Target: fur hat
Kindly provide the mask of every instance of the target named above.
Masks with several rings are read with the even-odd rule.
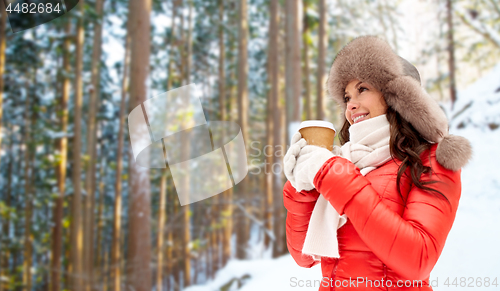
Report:
[[[387,104],[400,114],[407,121],[428,141],[432,143],[438,143],[436,154],[437,161],[446,168],[455,171],[466,165],[472,156],[472,149],[469,141],[463,137],[448,134],[448,121],[445,114],[436,101],[431,98],[421,86],[419,73],[413,65],[397,55],[385,41],[374,36],[362,36],[351,41],[338,53],[331,68],[327,82],[327,88],[329,93],[345,112],[346,105],[343,101],[346,86],[351,80],[356,79],[368,83],[381,91]]]

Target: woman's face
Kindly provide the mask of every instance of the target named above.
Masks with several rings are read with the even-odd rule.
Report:
[[[345,115],[347,120],[351,125],[357,123],[361,122],[370,118],[385,114],[388,107],[382,94],[382,93],[369,84],[355,79],[349,82],[345,90],[344,103],[346,103],[346,108]]]

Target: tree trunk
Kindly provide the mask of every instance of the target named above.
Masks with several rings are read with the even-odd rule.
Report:
[[[93,289],[94,277],[93,271],[94,253],[94,218],[96,161],[96,134],[97,130],[96,123],[96,113],[98,109],[100,90],[100,66],[102,34],[102,24],[103,4],[104,0],[96,0],[96,12],[98,20],[94,24],[93,46],[91,66],[91,81],[92,85],[90,91],[88,124],[87,129],[87,152],[89,160],[85,180],[85,188],[86,192],[85,207],[84,236],[85,240],[84,247],[84,261],[83,265],[84,271],[87,277],[87,282],[83,285],[86,291]]]
[[[377,17],[381,27],[382,27],[383,31],[383,38],[389,43],[388,35],[388,31],[387,26],[385,22],[385,19],[386,15],[385,16],[386,11],[384,11],[384,7],[382,5],[381,1],[378,1],[377,5],[376,3],[376,10],[374,9],[371,11],[373,16]]]
[[[224,32],[224,0],[219,0],[219,21],[220,23],[218,28],[219,46],[219,99],[220,121],[226,121],[225,90],[225,55]]]
[[[191,244],[191,226],[190,215],[193,206],[188,202],[186,205],[182,206],[183,216],[183,229],[182,233],[183,257],[184,258],[182,271],[183,275],[183,283],[181,286],[185,288],[192,284],[191,271],[191,251],[189,247]],[[183,41],[183,45],[187,47],[187,52],[183,50],[183,64],[182,68],[183,76],[183,84],[186,85],[190,83],[192,41],[192,1],[188,1],[188,32],[186,38],[184,38],[183,16],[181,19],[181,34]],[[185,145],[181,154],[183,160],[187,160],[189,159],[187,155],[190,150],[188,139],[181,141],[181,145]],[[189,177],[185,175],[180,183],[185,185],[181,188],[188,189],[189,187]],[[182,169],[186,171],[188,169]]]
[[[447,0],[446,5],[447,3],[447,13],[448,35],[448,42],[449,64],[450,88],[450,96],[452,105],[452,109],[457,98],[456,93],[455,65],[454,46],[453,29],[454,31],[453,24],[452,16],[453,10],[451,0]]]
[[[224,199],[224,203],[222,215],[222,223],[224,230],[224,243],[222,261],[223,266],[227,265],[228,260],[232,258],[233,249],[238,247],[233,245],[232,244],[232,237],[234,225],[238,223],[238,218],[234,211],[235,191],[241,187],[239,185],[229,189],[223,193]],[[236,82],[230,82],[231,86],[229,88],[229,113],[227,116],[227,121],[238,122],[238,99]],[[228,35],[230,41],[229,48],[231,59],[227,62],[230,64],[236,64],[237,60],[236,45],[238,39],[233,33]],[[232,29],[236,29],[238,16],[238,12],[227,10],[233,12],[228,14],[228,20]],[[229,80],[236,80],[238,67],[233,65],[230,73]],[[231,2],[236,6],[236,2]]]
[[[174,274],[173,262],[173,226],[169,224],[167,234],[167,243],[168,245],[166,255],[166,263],[167,261],[166,272],[167,276],[166,281],[167,279],[166,289],[169,290],[171,289],[171,278]],[[171,210],[167,213],[171,214],[166,218],[170,220],[174,215],[173,207],[171,207]]]
[[[130,289],[141,291],[150,291],[152,288],[152,275],[150,266],[151,258],[150,217],[151,214],[149,169],[138,166],[135,162],[131,148],[129,152],[130,160],[129,165],[129,221],[127,267],[127,278]],[[149,67],[150,45],[151,41],[150,36],[150,18],[151,0],[131,0],[129,3],[129,15],[131,39],[130,100],[130,110],[141,104],[146,100],[147,92],[146,82],[148,75]]]
[[[266,198],[265,219],[266,223],[265,228],[269,231],[273,232],[274,188],[274,152],[276,148],[274,145],[277,142],[274,140],[276,128],[275,121],[276,111],[278,107],[278,88],[279,60],[278,52],[279,26],[279,0],[271,0],[270,7],[269,45],[268,48],[268,75],[270,87],[268,95],[267,117],[266,124],[267,125],[266,132],[266,160],[265,175],[266,179],[265,188]],[[267,235],[265,235],[264,241],[266,248],[270,246],[271,238]]]
[[[169,57],[167,72],[167,91],[171,89],[173,84],[174,78],[174,73],[172,69],[173,61],[173,60],[175,56],[174,52],[174,47],[176,46],[175,37],[176,22],[175,21],[177,13],[177,0],[174,0],[173,3],[172,14],[171,31],[168,42],[170,46]]]
[[[158,215],[158,223],[157,246],[157,262],[156,285],[156,290],[163,290],[163,265],[164,243],[164,234],[166,215],[166,207],[167,185],[167,169],[160,169],[161,176],[160,181],[160,197]]]
[[[60,291],[60,279],[62,246],[62,235],[63,203],[65,192],[66,164],[67,160],[67,137],[65,136],[58,139],[58,150],[60,157],[56,167],[57,177],[57,184],[59,195],[56,199],[54,208],[53,221],[52,257],[51,268],[51,291]],[[63,52],[63,75],[62,94],[59,106],[60,106],[60,132],[66,133],[68,120],[68,110],[67,105],[69,97],[70,81],[68,77],[70,69],[70,44],[71,22],[67,20],[65,31],[65,36]]]
[[[10,232],[10,218],[8,215],[2,223],[2,232],[4,235],[1,242],[1,248],[0,275],[2,277],[10,277],[9,267],[10,255],[10,235],[8,235]],[[4,199],[6,207],[11,207],[12,188],[13,166],[14,153],[13,150],[13,137],[14,135],[11,130],[11,136],[8,150],[9,156],[9,160],[7,168],[7,180],[6,191]],[[0,283],[0,291],[8,290],[8,283],[2,280]]]
[[[249,141],[248,136],[248,88],[247,82],[248,76],[248,31],[247,8],[247,0],[240,0],[238,19],[239,26],[238,43],[238,93],[237,97],[238,103],[238,120],[246,147],[247,154]],[[249,234],[248,228],[250,224],[245,213],[243,213],[236,222],[238,226],[237,231],[237,242],[236,257],[239,259],[245,259]],[[249,194],[250,186],[248,176],[237,185],[239,202],[244,208],[246,204],[245,202]]]
[[[310,70],[309,63],[309,47],[308,43],[309,39],[309,28],[307,16],[307,0],[304,0],[303,3],[304,7],[303,12],[303,30],[302,34],[303,46],[303,52],[304,68],[303,66],[304,74],[304,90],[305,88],[304,95],[305,95],[303,99],[304,103],[305,113],[306,114],[305,119],[309,120],[313,118],[312,111],[312,99],[310,85],[310,78],[309,74]]]
[[[278,56],[285,55],[284,62],[284,66],[279,66],[277,103],[278,107],[277,111],[274,117],[274,125],[275,129],[274,140],[275,146],[277,150],[274,156],[274,164],[279,165],[278,169],[283,169],[282,160],[287,147],[287,143],[286,138],[287,134],[286,119],[286,108],[284,108],[284,104],[286,104],[286,61],[286,39],[287,41],[286,27],[287,23],[285,22],[281,22],[280,29],[286,30],[285,31],[278,44],[279,50]],[[274,232],[276,239],[275,243],[273,245],[273,257],[277,257],[286,252],[286,236],[285,229],[286,209],[284,208],[283,201],[282,189],[284,182],[284,176],[283,171],[278,171],[275,176],[275,193],[274,209],[273,213],[275,222],[274,227]],[[286,15],[281,14],[282,18],[286,18]]]
[[[5,35],[7,15],[3,1],[0,1],[0,148],[2,143],[2,127],[3,105],[3,99],[4,81],[3,79],[5,63],[5,56],[6,40]],[[1,154],[0,156],[0,163],[1,161]]]
[[[286,140],[289,141],[294,132],[290,132],[295,125],[300,122],[301,118],[300,97],[302,92],[301,65],[301,19],[302,15],[301,10],[302,1],[285,1],[286,9],[286,75],[286,89],[287,125]]]
[[[12,248],[12,265],[10,269],[12,276],[16,282],[22,282],[23,278],[23,274],[18,270],[23,268],[22,263],[22,248]],[[21,132],[21,129],[18,129],[20,142],[17,147],[17,150],[12,157],[16,157],[14,161],[13,173],[17,173],[22,171],[22,160],[23,152],[22,144],[24,144],[24,136]],[[20,193],[19,189],[21,185],[20,181],[14,181],[14,190],[11,197],[13,198],[12,204],[15,205],[15,209],[16,213],[22,213],[22,206],[23,208],[22,199],[15,194]],[[23,228],[21,219],[16,219],[12,221],[14,237],[21,237]]]
[[[165,43],[169,45],[169,58],[167,70],[167,86],[166,91],[170,91],[174,83],[174,71],[172,68],[174,61],[175,56],[176,38],[175,32],[176,26],[175,20],[177,16],[177,12],[178,0],[173,1],[172,13],[171,30],[170,34],[166,40]],[[166,260],[167,264],[166,268],[167,278],[166,287],[169,291],[171,287],[171,280],[170,276],[175,276],[177,269],[173,267],[178,264],[173,263],[173,231],[173,226],[169,224],[169,226],[167,229],[167,240],[168,244],[166,254]],[[161,179],[165,179],[165,181],[160,181],[160,184],[164,182],[167,186],[167,175],[162,175]],[[175,216],[174,210],[173,206],[168,219]],[[168,190],[166,190],[166,195],[168,195]],[[175,204],[176,202],[172,202]]]
[[[224,0],[219,0],[218,4],[219,12],[219,21],[220,23],[218,28],[219,46],[219,97],[219,104],[220,120],[225,122],[227,118],[226,109],[226,97],[225,66],[225,54],[224,31]],[[223,194],[216,197],[216,203],[213,209],[213,216],[217,216],[216,222],[218,226],[214,232],[216,233],[215,244],[216,249],[212,250],[216,257],[212,257],[212,261],[217,261],[215,267],[212,263],[212,278],[214,278],[216,271],[222,268],[221,254],[223,251],[224,242],[223,229],[221,226],[220,222],[222,218],[221,212],[223,209],[224,197],[227,196]]]
[[[106,164],[106,159],[104,156],[100,165],[99,176],[98,190],[99,196],[98,208],[97,221],[97,240],[96,238],[97,248],[96,252],[97,256],[96,261],[97,269],[96,267],[97,274],[96,285],[104,281],[102,276],[105,276],[103,262],[104,261],[103,256],[104,256],[103,251],[105,247],[104,233],[103,232],[105,225],[104,212],[105,214],[105,182],[106,174],[105,170]],[[102,151],[103,145],[100,145],[101,153],[104,151]]]
[[[81,189],[81,135],[82,131],[81,126],[81,116],[82,104],[83,86],[82,82],[83,64],[84,29],[83,25],[84,0],[79,3],[80,13],[77,24],[76,35],[76,44],[75,91],[74,120],[73,159],[72,166],[73,194],[71,210],[72,219],[71,226],[71,257],[72,275],[70,279],[70,289],[77,291],[81,291],[86,282],[82,279],[84,274],[82,269],[83,251],[83,236],[81,206],[82,208]]]
[[[109,252],[107,248],[106,247],[104,254],[103,270],[102,285],[102,291],[106,291],[108,290],[110,274],[109,256]]]
[[[174,290],[178,290],[180,285],[182,268],[182,264],[181,259],[183,256],[183,252],[184,246],[180,243],[174,245],[174,242],[183,242],[182,235],[182,222],[178,224],[174,222],[177,219],[173,219],[169,224],[172,229],[172,233],[171,234],[172,238],[171,243],[172,241],[172,252],[171,257],[176,258],[171,264],[172,274],[173,278]],[[173,217],[176,218],[182,215],[179,202],[178,197],[175,197],[173,201]],[[178,225],[179,229],[176,226]]]
[[[181,12],[180,14],[179,12],[180,20],[180,28],[179,39],[180,37],[179,54],[180,62],[179,73],[181,77],[181,84],[185,86],[186,77],[185,79],[186,73],[185,74],[186,64],[186,56],[185,58],[186,50],[185,45],[186,43],[184,33],[184,24],[183,1],[185,0],[179,0],[179,4]]]
[[[130,63],[130,38],[131,40],[130,19],[127,23],[127,33],[125,37],[125,52],[123,70],[122,72],[121,97],[119,119],[118,144],[116,163],[115,186],[115,199],[114,203],[112,241],[111,245],[110,282],[112,291],[121,291],[121,264],[120,259],[122,255],[120,246],[121,242],[121,226],[122,204],[122,178],[123,158],[124,136],[125,112],[126,100],[129,78],[128,76]]]
[[[325,64],[327,37],[326,29],[327,27],[327,8],[326,0],[319,0],[319,5],[318,9],[320,14],[319,24],[318,39],[318,53],[317,84],[317,88],[316,92],[317,96],[316,105],[316,117],[319,121],[324,119],[324,103],[325,89],[326,81],[327,77],[325,73]]]
[[[192,20],[193,0],[189,0],[188,17],[188,25],[187,46],[187,51],[185,63],[186,63],[185,72],[185,77],[186,83],[184,84],[190,84],[191,80],[190,76],[191,74],[192,51],[192,33],[193,27]]]
[[[388,12],[386,13],[389,20],[389,24],[393,38],[394,50],[397,55],[399,51],[398,37],[397,34],[396,24],[397,25],[395,17],[393,16],[390,10],[394,9],[391,7],[389,8],[386,0],[383,1],[383,2],[386,9],[384,10]]]
[[[183,276],[183,283],[181,287],[186,287],[191,285],[191,252],[189,248],[191,240],[191,227],[190,218],[191,206],[188,201],[187,204],[181,207],[182,215],[182,239],[181,239],[183,248],[182,249],[183,266],[182,270]],[[185,174],[180,181],[182,189],[189,189],[189,179]],[[188,160],[188,154],[189,148],[183,147],[181,154],[181,160]],[[183,134],[181,144],[184,145],[188,145],[189,141],[187,140],[185,135]],[[189,170],[185,167],[180,169],[183,171]]]
[[[33,236],[31,228],[32,223],[33,201],[31,182],[32,169],[31,162],[31,134],[30,111],[31,106],[30,101],[31,96],[28,83],[26,81],[26,92],[25,111],[25,122],[24,143],[25,147],[24,162],[24,186],[26,206],[25,207],[25,222],[24,245],[24,254],[23,283],[25,290],[29,291],[32,287],[32,273],[31,273],[33,250],[32,246],[33,240]]]

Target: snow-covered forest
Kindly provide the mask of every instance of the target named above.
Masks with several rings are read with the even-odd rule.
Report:
[[[0,2],[0,290],[191,290],[318,290],[319,285],[302,288],[297,282],[321,280],[320,265],[308,269],[297,266],[287,249],[285,228],[286,210],[283,205],[283,186],[286,181],[282,168],[282,160],[290,140],[287,129],[291,123],[309,119],[328,120],[341,129],[339,106],[328,96],[324,83],[337,52],[354,37],[370,34],[385,39],[397,53],[415,65],[420,72],[423,86],[448,115],[450,133],[467,137],[473,146],[473,159],[462,171],[462,194],[455,222],[440,258],[430,276],[435,290],[456,289],[464,286],[444,285],[447,278],[492,278],[500,277],[500,227],[500,179],[494,167],[500,160],[497,150],[500,139],[500,1],[496,0],[296,0],[80,0],[75,7],[56,19],[29,29],[13,32],[4,5],[15,1]],[[206,121],[232,121],[239,125],[245,142],[248,168],[248,175],[233,188],[201,201],[182,206],[169,168],[149,169],[138,166],[134,161],[126,117],[136,106],[165,92],[194,82],[201,90],[201,102]],[[498,286],[484,285],[468,289],[498,290]]]

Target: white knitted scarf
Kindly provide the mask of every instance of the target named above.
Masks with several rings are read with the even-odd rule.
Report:
[[[349,160],[357,166],[363,176],[392,159],[391,158],[389,146],[390,134],[390,125],[385,114],[351,125],[349,129],[350,140],[341,147],[335,146],[333,153]],[[316,260],[320,260],[320,257],[325,257],[340,258],[337,237],[337,229],[344,225],[347,220],[346,214],[339,216],[338,212],[332,206],[322,195],[320,195],[313,210],[310,221],[303,248],[302,253],[310,255]]]

